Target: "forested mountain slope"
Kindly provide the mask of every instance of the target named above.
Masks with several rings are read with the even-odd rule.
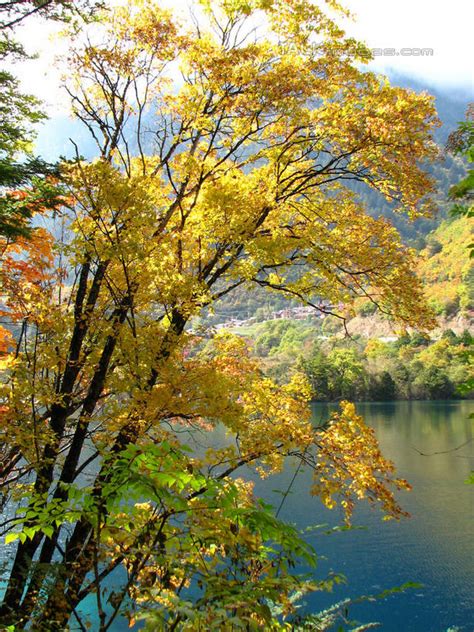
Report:
[[[440,148],[440,161],[427,166],[427,170],[435,179],[437,188],[434,198],[436,210],[432,217],[412,220],[393,212],[392,207],[383,197],[364,185],[356,182],[352,186],[353,191],[363,199],[371,215],[386,217],[400,232],[403,242],[419,251],[422,258],[418,270],[419,275],[426,280],[427,295],[437,314],[448,318],[460,312],[466,315],[472,301],[469,297],[469,281],[472,286],[472,269],[465,246],[468,240],[469,229],[468,220],[451,220],[448,214],[452,204],[448,199],[448,193],[451,186],[459,181],[465,174],[465,166],[460,158],[450,155],[444,148],[448,136],[464,117],[469,97],[460,93],[452,93],[427,86],[405,76],[395,75],[390,78],[393,83],[419,91],[427,91],[435,96],[437,111],[443,125],[435,131],[435,139]],[[212,314],[206,315],[205,324],[225,323],[233,319],[247,319],[254,316],[263,321],[277,311],[281,311],[294,304],[282,296],[275,296],[260,288],[251,289],[244,287],[236,290],[218,305]]]
[[[443,221],[437,229],[428,235],[426,246],[421,252],[418,273],[425,283],[426,293],[437,313],[449,316],[460,311],[465,313],[474,308],[474,260],[469,258],[468,245],[472,242],[474,229],[472,220],[463,217],[449,221]]]

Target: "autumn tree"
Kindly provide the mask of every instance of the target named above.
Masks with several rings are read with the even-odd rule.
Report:
[[[46,118],[41,102],[33,96],[26,94],[21,90],[19,81],[7,68],[0,70],[0,277],[0,293],[3,299],[0,309],[0,358],[15,344],[12,331],[19,322],[20,329],[25,326],[23,296],[24,289],[30,282],[34,285],[44,281],[48,275],[45,269],[52,260],[50,249],[51,242],[49,234],[40,229],[33,230],[33,218],[46,211],[58,210],[62,202],[61,189],[58,183],[59,172],[55,166],[34,155],[32,148],[37,124]],[[0,60],[3,64],[21,61],[30,57],[15,39],[15,26],[29,16],[27,5],[35,5],[44,14],[47,3],[12,2],[5,2],[0,4]],[[0,457],[7,462],[11,447],[4,443],[0,449]],[[23,339],[20,333],[17,344]]]
[[[14,549],[1,614],[3,624],[51,631],[84,624],[81,604],[91,595],[95,600],[100,630],[106,630],[119,612],[146,617],[151,629],[221,629],[230,622],[237,629],[278,628],[291,615],[293,591],[328,587],[326,582],[307,584],[290,570],[299,558],[312,559],[311,549],[254,496],[240,469],[247,465],[264,476],[280,469],[286,455],[297,457],[314,470],[314,493],[330,508],[340,501],[348,519],[355,500],[366,498],[395,518],[402,514],[391,487],[406,487],[380,453],[373,434],[347,402],[321,429],[310,424],[308,384],[297,372],[281,387],[264,376],[241,339],[192,331],[193,319],[238,288],[262,287],[316,308],[321,297],[347,310],[355,297],[363,296],[407,325],[430,326],[411,255],[387,220],[370,218],[349,185],[356,180],[382,193],[402,212],[417,217],[432,186],[420,166],[436,154],[429,133],[436,121],[431,98],[395,87],[359,67],[367,57],[367,49],[346,35],[320,7],[306,0],[228,0],[194,3],[190,18],[181,22],[153,0],[133,0],[110,13],[71,49],[69,63],[75,74],[69,89],[75,113],[97,142],[99,157],[90,163],[80,159],[63,166],[64,229],[54,245],[55,260],[38,262],[43,277],[24,281],[20,295],[5,289],[5,304],[22,330],[13,353],[5,356],[0,431],[9,451],[1,472],[5,504],[11,509],[3,527]],[[216,443],[213,428],[227,431],[225,444]]]

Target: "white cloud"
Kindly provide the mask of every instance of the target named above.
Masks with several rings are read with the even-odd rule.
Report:
[[[348,33],[365,41],[372,48],[433,48],[433,56],[378,56],[369,67],[385,73],[391,69],[397,72],[410,75],[429,84],[469,90],[474,94],[471,58],[471,36],[474,11],[471,0],[450,0],[449,4],[430,0],[346,0],[346,4],[357,16],[357,23],[343,23]],[[59,69],[55,60],[58,53],[65,53],[66,43],[55,37],[62,27],[53,23],[32,20],[18,30],[18,36],[29,51],[38,53],[38,59],[17,64],[13,70],[21,79],[24,90],[34,94],[44,100],[51,115],[67,112],[67,100],[61,88],[61,76],[68,68]],[[175,0],[174,5],[182,6],[188,4],[187,0]],[[164,4],[170,4],[170,0],[164,0]]]
[[[452,0],[448,3],[429,0],[350,0],[345,2],[358,18],[355,24],[346,23],[347,31],[357,37],[364,40],[372,48],[393,48],[399,51],[403,48],[433,48],[433,56],[410,56],[378,57],[371,65],[374,69],[385,71],[392,69],[400,73],[408,74],[434,85],[460,88],[473,90],[472,51],[472,27],[474,15],[474,6],[471,0]]]
[[[67,67],[61,66],[57,57],[66,53],[67,49],[67,42],[58,35],[64,26],[54,22],[35,19],[23,23],[17,30],[15,36],[23,45],[27,53],[31,55],[37,55],[35,59],[17,61],[8,65],[8,69],[20,79],[22,90],[28,94],[32,94],[43,100],[50,115],[65,113],[68,109],[68,101],[66,93],[62,88],[62,74],[67,71]]]

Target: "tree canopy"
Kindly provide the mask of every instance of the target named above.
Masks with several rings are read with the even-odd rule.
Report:
[[[54,208],[58,205],[60,192],[55,185],[57,174],[55,166],[48,163],[33,154],[32,148],[37,124],[47,118],[41,101],[21,90],[19,81],[12,72],[5,69],[0,72],[0,93],[1,97],[0,116],[0,235],[8,241],[15,240],[19,237],[31,237],[31,225],[30,221],[34,214],[48,208]],[[0,3],[0,59],[2,63],[28,59],[32,57],[16,39],[17,28],[33,16],[40,16],[51,20],[71,22],[75,19],[91,20],[96,9],[103,7],[103,3],[84,0],[73,3],[67,0],[13,0]]]
[[[298,458],[314,471],[313,493],[331,508],[339,501],[348,519],[356,500],[366,498],[395,518],[403,515],[392,490],[408,486],[381,455],[374,435],[348,402],[322,428],[312,428],[308,403],[310,392],[304,376],[295,372],[283,386],[264,376],[243,341],[223,333],[206,340],[192,329],[192,319],[240,287],[259,286],[316,307],[320,298],[345,306],[361,295],[406,324],[428,328],[431,323],[411,256],[388,221],[371,217],[347,184],[361,180],[395,203],[399,211],[415,217],[426,211],[431,182],[419,165],[436,156],[430,133],[437,120],[430,97],[398,88],[358,67],[367,57],[366,47],[347,37],[322,8],[306,0],[228,0],[194,3],[190,18],[183,23],[153,0],[132,0],[103,15],[103,20],[71,46],[69,61],[73,74],[69,89],[75,113],[97,141],[99,158],[88,162],[79,158],[62,166],[63,206],[56,238],[34,261],[26,251],[20,261],[25,270],[10,270],[2,286],[5,316],[15,323],[15,340],[4,343],[0,433],[3,441],[2,491],[16,514],[3,525],[16,549],[1,610],[2,624],[22,626],[28,620],[36,629],[63,630],[70,620],[82,627],[81,603],[93,594],[102,631],[121,612],[145,617],[151,629],[217,629],[228,620],[239,629],[279,628],[291,616],[293,591],[328,587],[326,581],[307,583],[290,571],[297,559],[312,560],[311,548],[255,498],[240,469],[248,465],[264,476],[278,470],[288,454]],[[216,445],[212,429],[226,429],[225,445]],[[206,450],[192,448],[196,435]]]

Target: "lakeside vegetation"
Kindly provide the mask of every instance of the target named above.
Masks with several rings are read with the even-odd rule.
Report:
[[[323,335],[313,320],[298,320],[279,319],[255,324],[251,326],[233,329],[247,340],[268,374],[280,381],[284,381],[292,371],[302,370],[311,382],[313,401],[334,401],[345,399],[356,401],[385,401],[399,399],[443,399],[473,397],[473,391],[460,392],[459,387],[474,376],[474,367],[469,350],[474,340],[468,329],[458,335],[451,330],[445,330],[438,340],[431,339],[428,335],[405,333],[394,340],[378,339],[369,340],[359,337],[352,339]]]
[[[364,331],[346,339],[342,320],[321,314],[314,308],[312,316],[296,316],[296,303],[283,296],[277,302],[262,290],[251,293],[235,293],[225,309],[200,320],[199,325],[203,331],[227,318],[233,319],[222,325],[245,338],[269,375],[283,382],[291,371],[302,370],[311,382],[313,401],[337,401],[343,399],[358,401],[387,401],[393,399],[429,399],[473,398],[474,368],[472,350],[473,338],[471,333],[474,304],[474,262],[469,249],[473,239],[474,229],[470,216],[451,216],[439,222],[435,229],[424,236],[419,232],[416,239],[420,249],[416,272],[423,283],[425,296],[437,318],[443,319],[435,334],[410,333],[393,333],[393,324],[384,327],[380,318],[374,318],[378,307],[370,301],[359,300],[355,303],[353,314],[358,317],[356,327],[351,327],[351,315],[347,316],[347,328]],[[465,329],[456,333],[449,327],[462,322]],[[246,319],[250,319],[239,324],[238,317]]]

